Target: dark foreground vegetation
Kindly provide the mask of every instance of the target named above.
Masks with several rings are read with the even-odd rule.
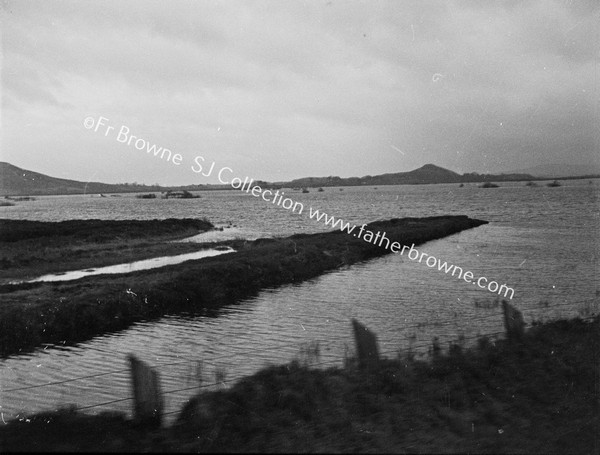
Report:
[[[371,244],[339,231],[319,234],[299,234],[280,239],[260,239],[253,242],[236,241],[232,245],[238,252],[161,268],[120,275],[104,275],[92,276],[69,282],[30,283],[0,286],[0,355],[9,355],[47,343],[72,343],[85,340],[102,333],[123,329],[136,322],[179,312],[202,313],[253,295],[264,288],[306,280],[338,267],[390,253],[388,249]],[[385,231],[389,239],[405,245],[418,244],[488,223],[463,216],[443,216],[439,217],[397,219],[372,223],[366,228],[374,232]]]
[[[428,362],[416,360],[404,353],[393,360],[384,360],[368,371],[359,370],[351,361],[343,368],[317,370],[299,362],[268,368],[238,382],[230,389],[200,394],[190,400],[171,427],[155,430],[137,426],[122,414],[110,413],[93,416],[67,410],[41,414],[0,426],[0,451],[137,451],[223,452],[464,453],[558,453],[594,454],[600,450],[598,405],[599,339],[600,320],[597,316],[593,321],[564,320],[533,326],[520,341],[501,340],[494,343],[482,337],[476,347],[468,349],[455,345],[446,353],[434,352]]]
[[[52,222],[0,219],[0,242],[13,242],[37,238],[55,239],[69,237],[75,240],[84,240],[90,242],[110,241],[116,238],[131,240],[142,238],[153,238],[157,236],[179,234],[190,232],[205,231],[214,227],[209,221],[194,219],[171,219],[160,220],[105,220],[93,219]]]
[[[33,278],[44,274],[124,263],[169,254],[186,253],[200,249],[197,244],[172,243],[173,240],[191,236],[215,228],[207,220],[187,219],[143,220],[73,220],[58,222],[47,222],[0,219],[0,282]]]

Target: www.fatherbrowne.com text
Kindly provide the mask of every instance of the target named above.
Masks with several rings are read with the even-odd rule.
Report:
[[[357,226],[343,221],[318,210],[314,210],[310,207],[309,214],[310,218],[319,221],[323,220],[324,224],[334,227],[338,226],[341,231],[350,234],[369,243],[388,249],[393,253],[402,255],[408,250],[407,255],[410,260],[421,263],[425,257],[427,258],[424,262],[428,267],[437,269],[447,274],[451,272],[452,277],[458,271],[457,278],[462,279],[468,283],[476,283],[478,287],[485,289],[491,292],[500,295],[504,292],[504,297],[508,297],[512,300],[514,293],[514,289],[509,287],[505,284],[501,285],[495,281],[490,281],[485,277],[480,277],[475,280],[473,272],[467,270],[463,274],[463,269],[433,256],[423,252],[419,252],[414,246],[414,242],[410,247],[407,245],[401,245],[398,241],[391,242],[384,232],[373,233],[372,231],[365,229],[366,224],[364,224],[355,232]]]
[[[398,241],[391,242],[384,231],[375,233],[366,229],[366,223],[357,229],[357,226],[336,218],[309,206],[309,217],[335,229],[337,226],[341,231],[367,242],[388,249],[393,253],[399,253],[403,256],[406,251],[409,259],[421,263],[426,258],[424,262],[429,268],[434,268],[461,279],[468,283],[475,283],[479,287],[511,299],[514,297],[514,289],[505,284],[501,285],[495,281],[490,281],[485,277],[479,277],[475,281],[473,271],[465,271],[461,268],[423,252],[419,252],[414,246],[402,245]],[[275,205],[280,206],[295,213],[300,214],[304,213],[304,205],[300,202],[296,202],[285,196],[285,192],[277,190],[274,192],[268,189],[264,189],[257,185],[253,185],[254,180],[247,177],[243,180],[237,176],[229,179],[234,173],[230,167],[222,167],[217,173],[217,177],[222,184],[231,185],[232,188],[251,194]],[[206,172],[202,174],[204,157],[196,157],[194,166],[191,167],[193,171],[207,177],[211,176],[217,164],[213,161],[210,167]]]
[[[437,269],[451,275],[464,280],[468,283],[475,283],[478,287],[500,295],[504,292],[504,297],[514,298],[514,289],[505,284],[501,285],[495,281],[490,281],[485,277],[480,277],[475,280],[473,272],[469,271],[463,272],[462,268],[448,263],[418,250],[414,246],[402,245],[398,241],[391,242],[384,231],[375,233],[364,228],[368,225],[364,224],[357,230],[357,226],[318,210],[309,206],[309,217],[335,229],[337,226],[341,231],[352,235],[366,242],[388,249],[393,253],[403,255],[408,250],[407,255],[410,260],[421,263],[426,256],[425,263],[428,267]],[[304,212],[304,204],[285,197],[285,191],[265,189],[255,183],[254,179],[246,177],[242,180],[234,175],[233,169],[224,166],[215,172],[216,162],[212,162],[209,168],[204,169],[205,159],[201,156],[196,156],[191,167],[192,172],[207,177],[216,175],[220,183],[229,185],[233,188],[261,198],[265,201],[300,215]],[[87,117],[84,121],[85,129],[99,131],[105,136],[114,135],[117,141],[136,148],[179,167],[185,158],[179,153],[173,154],[171,150],[157,146],[142,138],[130,134],[130,130],[127,126],[123,125],[118,129],[108,123],[110,119],[100,116],[97,120],[93,117]]]

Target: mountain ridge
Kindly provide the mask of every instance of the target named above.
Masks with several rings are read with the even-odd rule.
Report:
[[[361,177],[355,177],[343,178],[335,176],[323,177],[306,177],[292,180],[288,182],[277,182],[278,185],[296,187],[319,186],[347,186],[370,185],[412,184],[441,183],[454,183],[461,182],[461,175],[457,173],[433,164],[426,164],[423,166],[411,171],[395,173],[389,173],[373,176],[369,175]]]
[[[23,169],[6,162],[0,162],[0,196],[83,194],[142,192],[163,192],[169,190],[189,190],[194,191],[221,189],[231,189],[230,185],[192,185],[170,186],[132,184],[112,184],[97,182],[87,182],[53,177],[33,171]],[[359,186],[413,184],[457,183],[505,181],[540,180],[543,179],[529,174],[518,173],[502,174],[486,174],[470,173],[460,174],[433,164],[426,164],[418,168],[408,172],[389,173],[372,176],[342,178],[337,176],[319,177],[307,177],[296,179],[286,182],[276,182],[270,183],[258,180],[254,183],[266,187],[286,187],[297,188],[304,187]]]
[[[48,175],[20,168],[9,163],[5,162],[0,162],[0,196],[43,195],[77,194],[144,191],[159,191],[164,189],[162,187],[143,185],[115,184],[110,184],[98,182],[85,182],[48,176]]]

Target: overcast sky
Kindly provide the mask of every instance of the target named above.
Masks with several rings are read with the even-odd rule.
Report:
[[[172,184],[209,183],[190,169],[196,155],[230,168],[238,175],[273,181],[309,176],[359,176],[408,171],[430,162],[458,172],[501,172],[547,163],[597,164],[599,155],[598,82],[599,9],[597,0],[485,1],[267,1],[21,1],[2,1],[2,131],[0,160],[54,176],[81,180]],[[117,132],[124,124],[136,137],[183,155],[179,166],[117,141]],[[84,118],[105,116],[114,130],[84,128]]]

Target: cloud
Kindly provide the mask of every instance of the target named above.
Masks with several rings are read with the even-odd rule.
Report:
[[[593,102],[597,53],[598,6],[594,2],[550,1],[513,2],[277,1],[167,1],[91,2],[26,0],[2,2],[2,79],[3,159],[41,172],[74,178],[93,173],[108,181],[189,183],[196,177],[189,172],[157,163],[81,126],[86,115],[102,115],[186,156],[189,162],[199,153],[258,179],[279,180],[311,175],[361,175],[410,170],[429,162],[461,171],[500,171],[557,161],[589,164],[598,154],[597,115]]]

